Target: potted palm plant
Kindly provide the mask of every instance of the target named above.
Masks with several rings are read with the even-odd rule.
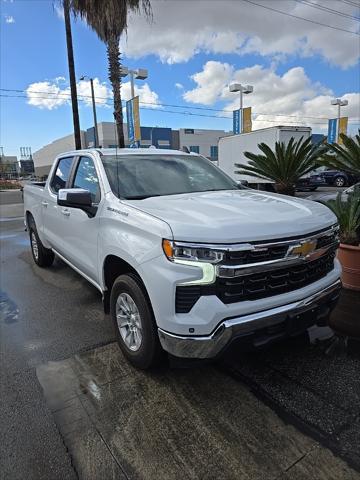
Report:
[[[344,287],[354,290],[360,290],[360,194],[355,190],[353,194],[349,195],[346,201],[343,200],[340,192],[335,200],[330,200],[325,204],[336,214],[340,229],[340,244],[338,249],[337,256],[342,266],[342,281]]]
[[[360,190],[355,188],[353,193],[349,195],[346,201],[344,201],[340,192],[335,200],[331,200],[326,203],[329,208],[333,210],[338,219],[340,230],[340,244],[337,255],[343,269],[342,277],[343,287],[355,290],[360,290]],[[342,144],[328,144],[329,152],[321,158],[321,164],[344,171],[352,173],[360,177],[360,133],[353,138],[340,134]]]
[[[273,181],[276,192],[288,195],[295,196],[295,184],[300,178],[316,168],[316,163],[319,157],[324,154],[327,148],[324,144],[312,145],[311,138],[305,139],[302,137],[297,141],[293,138],[286,144],[282,142],[276,142],[274,150],[265,143],[261,143],[257,146],[262,153],[258,154],[251,152],[245,152],[244,154],[249,160],[248,164],[234,164],[239,170],[234,173],[249,175],[268,180]]]

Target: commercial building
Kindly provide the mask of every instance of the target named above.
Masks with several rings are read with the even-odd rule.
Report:
[[[48,175],[52,164],[56,156],[63,152],[70,151],[75,149],[74,138],[73,134],[60,138],[45,146],[40,149],[33,154],[33,158],[35,170],[35,175],[40,178],[45,177]],[[81,142],[84,149],[86,145],[85,136],[85,132],[81,130]]]
[[[213,160],[217,160],[217,146],[219,138],[232,133],[221,130],[189,129],[184,129],[174,130],[170,128],[158,127],[141,127],[141,139],[140,146],[144,148],[153,145],[158,148],[171,149],[181,149],[186,146],[190,151],[199,153]],[[35,175],[39,177],[47,177],[54,159],[58,155],[63,152],[74,150],[75,147],[73,135],[69,135],[56,140],[33,153],[33,157],[35,169]],[[104,148],[113,148],[117,146],[115,124],[112,122],[102,122],[97,125],[98,129],[99,145]],[[92,148],[95,144],[95,137],[94,126],[85,131],[81,131],[81,143],[83,148]],[[129,142],[127,134],[127,125],[124,123],[124,133],[125,145],[129,147]]]
[[[10,156],[4,155],[1,151],[0,158],[0,178],[6,179],[10,179],[17,178],[19,173],[19,165],[17,156]]]
[[[201,129],[183,128],[179,130],[179,142],[180,148],[187,147],[191,151],[202,155],[212,160],[218,160],[218,142],[219,138],[230,135],[232,135],[232,132],[226,132],[223,130],[211,130]]]

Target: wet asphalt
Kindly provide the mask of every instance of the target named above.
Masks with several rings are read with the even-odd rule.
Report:
[[[0,479],[137,478],[304,478],[360,478],[360,427],[360,352],[356,343],[326,341],[318,345],[309,344],[307,337],[283,343],[257,354],[242,354],[231,350],[219,365],[171,371],[167,366],[154,376],[138,372],[129,367],[116,347],[109,317],[103,314],[100,295],[94,288],[59,260],[48,270],[39,269],[33,262],[21,218],[0,222],[1,257],[0,340],[1,364]],[[350,296],[346,301],[352,306],[359,298]],[[211,454],[210,464],[205,453]]]

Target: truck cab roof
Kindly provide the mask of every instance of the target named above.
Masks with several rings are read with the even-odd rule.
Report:
[[[157,148],[152,147],[148,148],[91,148],[65,152],[58,156],[78,155],[97,152],[101,155],[140,155],[179,155],[198,155],[193,152],[188,153],[180,150]]]

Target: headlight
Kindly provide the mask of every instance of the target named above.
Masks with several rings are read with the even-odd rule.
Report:
[[[190,244],[179,242],[172,241],[165,239],[162,241],[163,250],[168,259],[172,261],[181,260],[197,262],[204,262],[214,264],[219,263],[223,258],[224,252],[210,248],[206,247],[206,245],[200,244]]]

